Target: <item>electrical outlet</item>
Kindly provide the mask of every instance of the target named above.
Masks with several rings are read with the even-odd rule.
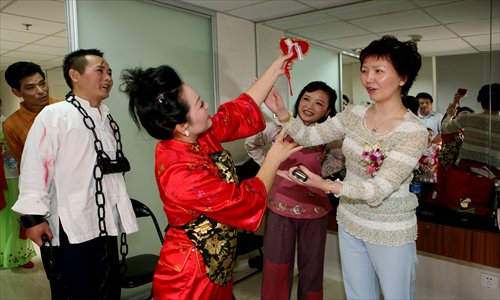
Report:
[[[498,285],[498,279],[496,276],[489,274],[483,274],[485,273],[481,274],[481,286],[491,289],[496,289]]]

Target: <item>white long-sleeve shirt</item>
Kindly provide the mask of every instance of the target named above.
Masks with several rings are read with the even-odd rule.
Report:
[[[82,116],[75,106],[65,101],[44,108],[37,117],[28,135],[22,156],[20,181],[19,179],[20,196],[12,209],[21,214],[42,215],[47,218],[54,237],[52,241],[53,245],[59,245],[59,220],[72,244],[88,241],[99,236],[99,229],[97,207],[95,196],[95,181],[93,173],[97,155],[94,146],[94,137],[91,130],[84,125]],[[136,219],[127,191],[124,178],[121,173],[103,175],[102,190],[105,196],[105,222],[108,235],[116,236],[121,232],[131,233],[138,230]],[[102,142],[104,151],[114,160],[116,153],[116,142],[107,116],[109,112],[108,106],[102,104],[97,108],[90,107],[89,101],[76,97],[95,123],[97,136]]]

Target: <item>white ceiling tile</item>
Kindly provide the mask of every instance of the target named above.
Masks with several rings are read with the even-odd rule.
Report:
[[[63,57],[59,57],[56,59],[45,61],[43,61],[39,63],[42,68],[42,69],[46,70],[55,68],[63,66],[62,65],[63,61]]]
[[[326,8],[349,4],[352,3],[360,1],[358,0],[301,0],[297,1],[300,2],[306,5],[316,9],[324,9]]]
[[[354,19],[364,17],[373,16],[412,9],[416,8],[416,6],[410,2],[405,0],[378,0],[374,1],[364,2],[343,7],[335,8],[325,11],[341,19],[346,20]]]
[[[450,39],[430,41],[422,41],[417,43],[418,48],[420,53],[427,53],[426,56],[439,55],[450,55],[472,53],[477,52],[477,51],[460,38],[453,38],[455,39]]]
[[[366,35],[351,37],[346,37],[338,39],[326,40],[323,42],[342,49],[350,50],[366,47],[371,41],[381,38],[378,35],[370,34]]]
[[[14,30],[19,31],[23,31],[35,33],[52,34],[60,31],[66,29],[66,23],[61,23],[25,17],[4,13],[0,13],[0,27],[2,28]],[[27,30],[25,24],[31,24]]]
[[[469,20],[489,18],[490,14],[490,0],[469,0],[467,1],[458,2],[425,8],[424,10],[430,15],[440,22],[445,24],[448,23],[454,23]],[[493,8],[494,15],[498,16],[499,12],[499,5],[500,1],[497,0],[493,0],[494,10]]]
[[[307,27],[295,29],[290,31],[296,34],[318,40],[319,41],[327,40],[344,37],[348,37],[352,36],[369,34],[370,32],[364,30],[350,24],[342,22],[336,22],[314,26]]]
[[[63,30],[60,32],[53,35],[54,36],[61,37],[66,39],[67,37],[67,33],[66,29],[64,30]]]
[[[45,37],[45,35],[27,32],[21,31],[16,31],[0,28],[0,36],[2,40],[11,41],[15,41],[19,42],[30,43],[38,40],[44,37]]]
[[[489,46],[490,44],[490,40],[491,38],[491,43],[492,45],[499,44],[500,42],[500,34],[495,34],[490,37],[490,35],[478,35],[474,36],[464,37],[464,40],[476,47],[483,46]]]
[[[66,48],[54,47],[39,45],[30,44],[25,46],[17,50],[23,52],[28,52],[41,54],[58,55],[64,55],[68,52]]]
[[[35,42],[34,45],[39,45],[55,47],[67,49],[68,45],[67,39],[62,37],[53,36],[49,36],[49,37],[44,38]]]
[[[422,41],[418,43],[420,52],[425,56],[470,53],[481,51],[489,51],[489,45],[484,45],[489,28],[489,0],[294,0],[227,0],[223,1],[201,0],[174,1],[168,0],[154,0],[159,2],[172,3],[184,3],[188,6],[198,5],[207,9],[221,12],[255,22],[264,21],[270,26],[304,38],[314,40],[342,49],[350,49],[361,48],[384,34],[391,34],[402,40],[408,40],[410,34],[418,34],[423,36]],[[34,49],[35,45],[67,49],[64,0],[0,0],[0,70],[4,64],[5,59],[14,61],[19,60],[17,56],[31,54],[27,52],[16,54],[16,58],[8,57],[19,48],[27,44],[33,44],[26,49],[36,53],[47,52],[48,47],[41,51]],[[492,0],[494,18],[493,23],[494,33],[500,33],[500,0]],[[53,59],[55,64],[60,65],[61,56],[47,57],[28,59],[38,63]],[[27,33],[22,23],[34,24]],[[498,37],[492,48],[498,50]],[[38,34],[38,32],[50,33],[50,36]],[[458,34],[461,38],[455,39],[453,34]],[[444,22],[446,26],[440,26],[439,22]]]
[[[11,5],[5,8],[3,12],[21,16],[32,17],[30,18],[52,21],[62,23],[66,23],[65,10],[65,5],[63,2],[46,0],[23,0],[21,1],[16,1]]]
[[[447,3],[464,1],[462,0],[412,0],[413,3],[420,7],[426,7],[440,5],[446,4]]]
[[[263,24],[269,25],[269,26],[283,30],[287,30],[295,28],[304,27],[323,24],[338,21],[338,18],[330,15],[319,12],[315,12],[313,13],[309,13],[285,18],[281,18],[275,21],[266,22]]]
[[[477,46],[476,48],[480,51],[485,52],[489,52],[490,50],[490,46],[488,45],[486,46]],[[493,45],[492,45],[491,49],[492,51],[496,51],[500,50],[500,44],[495,44]]]
[[[0,10],[1,10],[8,5],[14,1],[10,0],[0,0]]]
[[[27,44],[26,43],[10,41],[6,41],[2,40],[2,41],[0,44],[0,49],[5,50],[11,50],[18,49],[18,48],[23,46]]]
[[[349,22],[362,28],[366,28],[368,31],[377,33],[419,27],[438,25],[436,21],[424,13],[420,10],[415,9],[412,10],[370,17],[361,18],[361,19],[350,20]]]
[[[29,52],[15,51],[11,51],[6,54],[5,57],[14,58],[20,60],[25,60],[29,59],[34,61],[47,60],[55,58],[55,57],[59,55],[48,54],[38,53]]]
[[[229,14],[248,20],[252,20],[258,22],[290,15],[311,11],[312,9],[298,2],[294,1],[288,1],[286,5],[283,5],[283,1],[266,1],[244,8],[236,9],[228,11]]]
[[[195,0],[182,0],[182,1],[190,4],[207,8],[216,11],[222,12],[226,12],[235,9],[242,8],[257,4],[266,0],[256,0],[252,1],[248,0],[216,1],[209,1],[203,0],[205,1]]]
[[[416,28],[401,30],[389,31],[380,33],[386,35],[392,35],[401,40],[407,40],[411,39],[411,35],[421,35],[423,40],[429,41],[431,40],[457,38],[458,36],[444,26],[430,26],[428,27],[424,27]]]
[[[488,17],[487,19],[468,21],[450,24],[445,25],[458,34],[464,36],[483,34],[490,31],[490,20]],[[500,18],[494,18],[492,21],[491,28],[493,33],[497,33],[500,32]]]

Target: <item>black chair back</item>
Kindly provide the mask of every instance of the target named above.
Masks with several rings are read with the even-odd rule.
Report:
[[[154,276],[154,272],[159,259],[159,254],[142,254],[129,257],[122,255],[121,272],[121,288],[135,288],[152,282]],[[153,212],[143,203],[135,199],[131,199],[134,212],[137,218],[145,218],[150,217],[153,223],[160,241],[163,245],[164,238],[158,222]],[[122,242],[126,239],[126,235],[122,233]],[[149,295],[146,299],[152,299],[152,290]],[[128,245],[124,248],[126,248],[128,253]]]

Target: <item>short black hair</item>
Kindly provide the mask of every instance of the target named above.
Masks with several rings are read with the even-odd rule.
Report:
[[[490,88],[491,90],[491,111],[499,111],[500,109],[500,84],[498,83],[495,83],[491,84],[487,84],[481,87],[481,88],[478,93],[477,100],[482,105],[480,106],[484,109],[490,109]]]
[[[34,75],[38,73],[42,76],[45,81],[45,74],[39,65],[32,62],[21,61],[12,64],[6,69],[5,73],[5,77],[6,81],[11,88],[18,90],[20,90],[21,86],[21,81],[26,77]]]
[[[429,99],[433,104],[433,98],[429,93],[423,92],[421,92],[416,95],[417,100],[420,99]]]
[[[158,67],[145,69],[139,68],[126,69],[122,71],[121,78],[123,82],[119,90],[129,95],[129,112],[133,120],[138,127],[142,126],[148,133],[151,137],[161,140],[168,140],[174,138],[174,130],[176,125],[184,123],[188,121],[188,117],[189,107],[185,101],[181,99],[181,89],[183,82],[175,70],[166,64]]]
[[[319,90],[323,91],[329,96],[328,108],[330,111],[328,115],[321,118],[316,123],[321,123],[325,121],[328,116],[332,117],[336,115],[337,111],[335,107],[335,103],[337,99],[337,94],[334,89],[329,86],[329,85],[322,81],[314,81],[309,83],[303,88],[299,94],[295,103],[293,116],[296,117],[298,114],[298,110],[300,101],[305,92],[313,92]]]
[[[406,79],[406,81],[401,90],[402,96],[406,96],[407,95],[417,76],[422,64],[421,60],[422,60],[421,56],[418,52],[416,43],[413,41],[408,41],[402,42],[398,40],[393,36],[385,35],[381,39],[372,41],[368,46],[361,51],[360,57],[361,67],[367,57],[385,58],[390,61],[398,74],[400,76]]]
[[[101,57],[103,57],[104,53],[98,49],[80,49],[70,53],[66,55],[63,61],[63,71],[65,80],[68,86],[72,89],[73,87],[73,83],[69,74],[69,70],[72,69],[76,70],[78,73],[82,74],[85,70],[85,68],[88,62],[85,56],[90,55]]]
[[[402,100],[403,105],[413,113],[416,115],[418,115],[419,103],[416,97],[410,95],[406,95]]]
[[[350,103],[350,101],[349,97],[345,94],[343,94],[342,97],[342,99],[346,101],[346,103]]]

